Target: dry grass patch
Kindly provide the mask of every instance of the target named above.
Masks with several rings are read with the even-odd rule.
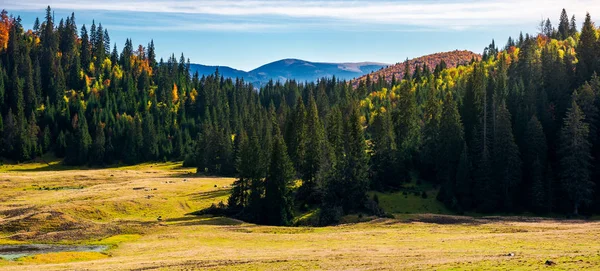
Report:
[[[4,187],[0,203],[0,244],[19,243],[46,243],[106,245],[112,248],[105,253],[63,253],[39,255],[16,261],[0,261],[0,269],[5,270],[188,270],[192,269],[213,270],[426,270],[537,270],[541,269],[572,270],[595,269],[600,263],[600,232],[600,222],[521,218],[483,217],[478,218],[444,215],[398,215],[398,219],[376,219],[366,222],[319,228],[303,227],[275,227],[259,226],[228,218],[206,216],[196,217],[187,214],[227,199],[232,178],[208,178],[189,174],[195,170],[183,168],[177,163],[163,164],[147,164],[121,168],[75,170],[66,168],[29,165],[0,168],[0,187]],[[82,187],[78,189],[31,189],[34,187]],[[348,217],[350,223],[366,218]],[[392,206],[401,213],[402,206]],[[546,260],[555,264],[547,267]]]

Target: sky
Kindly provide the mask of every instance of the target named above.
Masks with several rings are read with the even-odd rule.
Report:
[[[369,61],[393,64],[411,58],[433,53],[455,50],[469,50],[480,53],[494,38],[499,45],[505,44],[509,36],[518,37],[520,30],[524,33],[536,33],[540,21],[549,17],[556,28],[561,9],[565,8],[570,16],[574,14],[580,28],[586,12],[600,19],[600,0],[502,0],[479,1],[471,0],[448,1],[444,0],[407,1],[325,0],[291,1],[256,0],[79,0],[0,0],[0,6],[15,16],[20,16],[25,29],[31,28],[36,17],[43,19],[48,5],[52,8],[57,22],[74,12],[79,29],[84,23],[88,29],[93,20],[108,29],[112,44],[116,43],[119,53],[127,38],[131,38],[134,46],[138,44],[146,45],[153,39],[158,57],[168,58],[173,52],[178,60],[182,52],[192,63],[227,66],[248,71],[270,62],[286,58],[295,58],[318,62],[356,62]]]

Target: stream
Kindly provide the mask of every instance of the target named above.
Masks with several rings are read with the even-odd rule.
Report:
[[[106,250],[109,246],[95,245],[97,246],[73,245],[65,245],[43,244],[20,244],[18,245],[0,245],[0,258],[6,260],[15,260],[21,257],[55,252],[101,252]]]

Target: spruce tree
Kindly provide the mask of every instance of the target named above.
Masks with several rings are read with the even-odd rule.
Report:
[[[492,171],[493,169],[494,180],[500,187],[502,196],[501,198],[502,204],[500,204],[506,211],[510,210],[514,207],[515,197],[519,183],[521,180],[521,160],[519,150],[515,142],[512,130],[511,116],[503,103],[498,109],[496,120],[496,124],[493,149],[494,153]]]
[[[596,35],[596,29],[592,21],[589,13],[587,13],[581,32],[578,45],[576,48],[577,57],[579,61],[577,64],[577,70],[578,80],[580,84],[590,79],[595,67],[598,56],[596,52],[596,44],[597,40]]]
[[[531,201],[525,203],[531,203],[533,208],[537,211],[541,211],[545,210],[543,207],[546,202],[547,193],[548,188],[546,187],[544,171],[547,163],[547,141],[543,130],[542,125],[535,115],[533,116],[528,123],[525,135],[525,139],[526,143],[523,150],[523,179],[525,188],[521,194],[522,198],[531,198]]]
[[[394,134],[390,113],[387,110],[379,113],[375,116],[371,129],[372,135],[372,155],[371,159],[372,181],[371,185],[373,188],[381,191],[388,187],[399,188],[401,184],[398,180],[396,172],[397,167],[396,154],[397,149]]]
[[[304,181],[301,189],[309,201],[315,201],[315,199],[311,199],[314,195],[316,187],[316,179],[321,167],[324,157],[325,146],[324,143],[325,138],[324,129],[320,120],[316,102],[312,96],[309,97],[308,110],[306,117],[306,150],[301,174]]]
[[[95,134],[91,148],[90,153],[90,161],[92,164],[101,165],[105,162],[105,141],[106,143],[105,136],[104,126],[102,123],[98,122],[95,129]]]
[[[159,152],[158,141],[156,133],[156,128],[154,122],[154,117],[148,112],[146,112],[143,119],[143,139],[144,143],[143,146],[143,150],[145,159],[152,161],[158,159]]]
[[[274,137],[270,164],[265,182],[265,194],[266,220],[267,224],[274,225],[289,225],[293,218],[293,202],[290,195],[289,188],[293,180],[294,174],[294,170],[291,162],[288,156],[284,140],[277,128]]]
[[[345,152],[345,156],[341,166],[342,172],[341,176],[345,189],[342,200],[342,208],[347,212],[359,209],[363,207],[366,200],[366,193],[369,186],[368,173],[369,169],[368,162],[368,156],[366,150],[366,143],[364,137],[363,129],[358,111],[354,109],[346,123],[345,132],[346,137]]]
[[[307,140],[306,132],[307,134],[306,125],[306,114],[305,107],[303,101],[300,96],[297,101],[295,111],[292,116],[289,123],[288,128],[288,145],[287,143],[290,158],[292,161],[296,170],[299,171],[301,170],[304,162],[306,151],[306,138]]]
[[[582,204],[590,202],[593,191],[593,183],[590,179],[590,166],[591,158],[590,151],[591,145],[589,141],[589,125],[584,122],[585,117],[582,111],[573,98],[572,104],[564,120],[564,124],[561,133],[561,139],[559,151],[560,159],[560,176],[562,184],[566,191],[573,205],[573,213],[577,215]]]
[[[569,37],[570,36],[570,32],[569,18],[567,14],[565,9],[562,9],[562,11],[560,17],[560,22],[558,28],[558,32],[560,36],[560,39],[565,39]]]
[[[442,109],[439,132],[438,152],[436,169],[438,182],[442,184],[443,188],[440,192],[439,199],[450,203],[454,194],[455,180],[457,173],[456,169],[460,161],[460,156],[464,143],[464,134],[461,119],[455,102],[451,93],[447,92]]]
[[[427,97],[424,105],[423,114],[422,142],[421,155],[421,167],[423,168],[422,172],[424,172],[424,178],[428,180],[435,181],[436,177],[435,167],[438,147],[437,144],[439,140],[439,132],[441,112],[440,101],[437,96],[437,92],[433,82],[428,82],[427,91]],[[434,79],[430,77],[430,81]]]

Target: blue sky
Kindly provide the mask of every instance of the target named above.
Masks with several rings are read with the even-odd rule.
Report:
[[[509,36],[517,37],[519,32],[536,33],[539,20],[549,17],[556,27],[561,8],[566,8],[569,15],[575,14],[580,27],[586,11],[591,13],[593,19],[600,16],[600,0],[542,0],[526,1],[508,0],[413,1],[319,0],[297,1],[249,0],[215,0],[211,1],[193,0],[152,0],[148,1],[136,0],[0,0],[0,5],[12,14],[21,16],[25,27],[30,29],[36,17],[44,18],[44,9],[48,4],[54,9],[56,18],[62,18],[74,11],[79,29],[84,24],[89,28],[93,19],[108,29],[112,41],[121,50],[126,38],[132,38],[134,44],[146,44],[154,38],[158,57],[167,57],[173,52],[178,59],[181,52],[194,63],[229,66],[244,70],[250,70],[266,63],[285,58],[296,58],[320,62],[348,62],[371,61],[387,63],[401,62],[405,59],[437,52],[464,49],[479,52],[494,38],[498,44],[504,44]]]

